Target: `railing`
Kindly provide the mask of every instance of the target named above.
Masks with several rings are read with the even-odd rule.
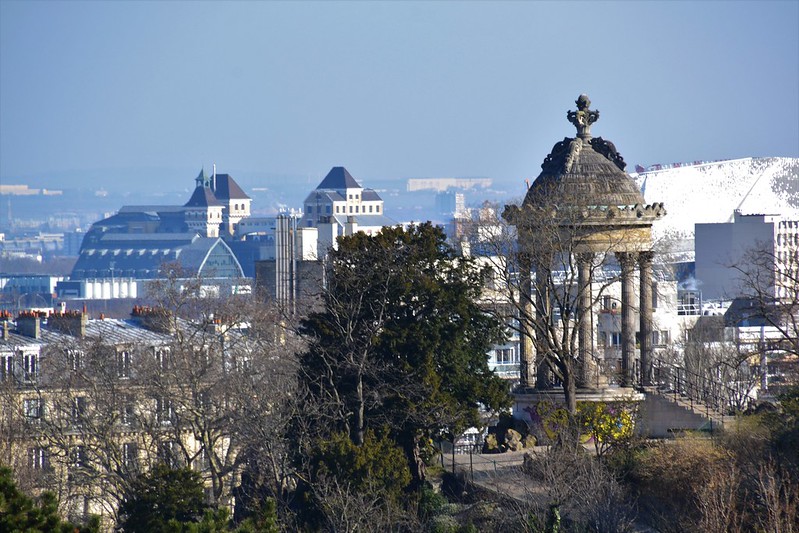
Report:
[[[520,364],[518,363],[504,364],[506,363],[497,363],[492,365],[491,364],[491,369],[498,375],[502,377],[518,377],[520,370]]]
[[[656,358],[653,361],[653,384],[662,395],[673,396],[675,401],[680,400],[686,401],[694,412],[701,412],[713,423],[714,421],[723,425],[724,417],[735,413],[737,406],[736,400],[745,392],[721,382],[691,371],[679,365],[668,363]]]

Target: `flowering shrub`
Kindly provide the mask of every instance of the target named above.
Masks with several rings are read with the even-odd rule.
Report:
[[[618,402],[579,402],[578,407],[578,418],[582,430],[588,441],[593,441],[598,455],[600,456],[613,446],[625,442],[632,438],[634,430],[634,422],[637,403],[620,401]]]

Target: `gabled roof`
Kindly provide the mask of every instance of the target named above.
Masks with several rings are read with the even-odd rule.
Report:
[[[198,186],[195,190],[188,202],[183,207],[199,207],[218,206],[222,205],[217,200],[213,193],[209,188]]]
[[[344,167],[333,167],[319,185],[318,184],[317,190],[323,189],[340,190],[351,188],[362,188]]]
[[[241,199],[251,199],[244,192],[232,177],[228,174],[216,174],[215,180],[214,191],[216,198],[220,200]]]

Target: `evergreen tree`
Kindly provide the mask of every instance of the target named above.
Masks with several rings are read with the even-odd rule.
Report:
[[[487,351],[504,337],[503,323],[478,304],[487,272],[479,268],[473,258],[459,256],[447,243],[443,231],[429,223],[408,229],[388,228],[373,236],[360,233],[339,239],[337,250],[330,251],[322,309],[304,320],[300,330],[309,340],[309,348],[301,360],[303,382],[313,407],[305,410],[317,418],[316,429],[323,438],[342,431],[357,445],[363,445],[366,430],[385,428],[406,453],[415,482],[424,480],[424,448],[432,438],[443,432],[453,435],[472,425],[480,425],[479,406],[497,410],[508,405],[507,387],[487,366]]]
[[[161,532],[181,530],[180,525],[210,520],[205,514],[208,507],[204,502],[203,485],[199,474],[188,469],[172,469],[160,463],[150,471],[134,481],[132,496],[122,503],[119,511],[121,528],[126,532]]]
[[[4,467],[0,467],[0,531],[21,531],[33,533],[42,532],[62,532],[66,533],[81,532],[92,533],[99,530],[99,522],[96,517],[92,517],[87,526],[81,527],[62,520],[58,513],[57,501],[53,493],[45,491],[36,501],[19,490],[14,482],[11,469]]]

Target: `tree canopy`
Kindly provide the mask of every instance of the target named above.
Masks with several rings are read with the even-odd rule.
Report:
[[[408,229],[387,228],[373,237],[362,233],[338,239],[338,248],[330,253],[322,308],[301,322],[301,333],[309,339],[309,348],[301,359],[302,377],[310,401],[317,403],[322,438],[343,430],[356,446],[364,443],[365,430],[386,428],[409,456],[415,479],[421,477],[420,443],[440,432],[455,434],[472,425],[480,425],[479,406],[497,410],[508,405],[507,387],[487,366],[487,353],[493,344],[504,340],[504,324],[478,304],[486,274],[471,258],[462,257],[447,243],[443,230],[428,223]]]
[[[0,467],[0,531],[51,532],[85,532],[89,533],[99,531],[99,520],[95,517],[91,518],[88,525],[81,527],[62,520],[59,515],[56,496],[51,492],[45,490],[38,499],[31,498],[19,490],[14,482],[11,469],[4,467]]]

